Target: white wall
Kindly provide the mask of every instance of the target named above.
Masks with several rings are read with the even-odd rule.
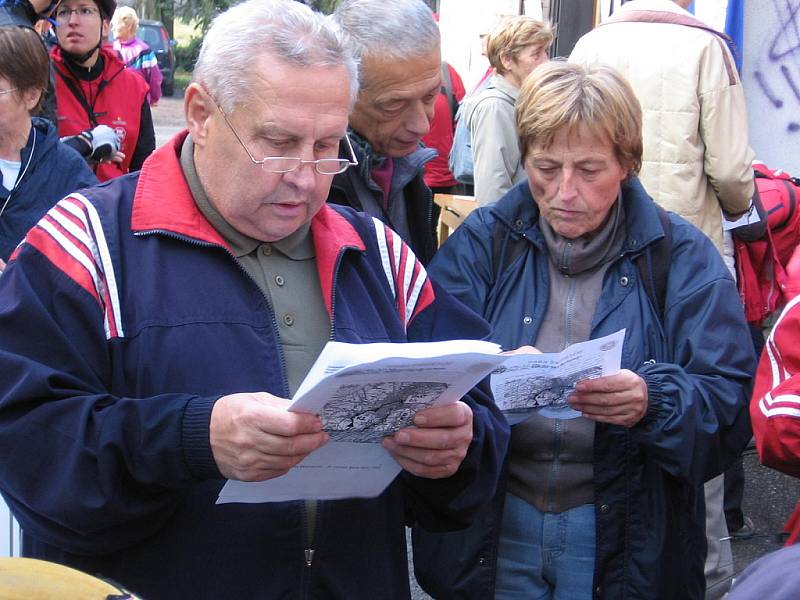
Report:
[[[480,34],[491,31],[502,16],[518,14],[520,4],[518,0],[441,0],[439,13],[442,36],[442,58],[457,69],[468,92],[485,72],[489,62],[482,56],[479,38]],[[724,25],[727,0],[695,0],[695,12],[697,16],[717,29],[722,29]],[[524,13],[537,18],[548,17],[550,0],[524,0]],[[620,0],[600,0],[600,13],[603,18],[607,17],[612,1],[615,8],[620,5]],[[569,15],[562,15],[563,20]]]
[[[460,73],[468,92],[476,84],[489,66],[488,61],[481,54],[480,34],[490,32],[503,16],[519,14],[519,0],[441,0],[439,15],[439,24],[442,35],[442,57]],[[525,13],[538,18],[542,17],[542,5],[540,0],[525,0]]]

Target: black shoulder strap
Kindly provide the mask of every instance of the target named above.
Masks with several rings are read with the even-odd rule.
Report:
[[[67,76],[60,70],[56,69],[57,74],[59,75],[75,98],[77,99],[85,111],[93,128],[98,125],[97,117],[93,109],[78,86],[73,79]]]
[[[503,224],[498,220],[495,225],[492,235],[492,254],[493,276],[494,281],[496,282],[498,273],[508,267],[517,257],[523,253],[527,241],[522,237],[513,235],[511,231]]]
[[[672,253],[672,227],[667,212],[660,206],[656,204],[657,213],[664,232],[664,237],[651,245],[634,260],[644,285],[648,298],[656,310],[660,320],[664,321],[666,306],[666,293]]]
[[[84,109],[91,124],[92,128],[96,127],[99,123],[93,107],[88,101],[80,88],[72,78],[67,76],[60,69],[56,68],[54,69],[67,86],[70,91],[79,102]],[[115,72],[109,79],[101,79],[98,85],[95,100],[99,97],[103,90],[118,76],[127,68],[123,65],[120,69]],[[98,116],[102,116],[107,113],[102,113]]]
[[[448,99],[450,107],[452,120],[455,120],[456,115],[459,103],[455,96],[452,84],[448,63],[442,60],[441,67],[442,91]]]

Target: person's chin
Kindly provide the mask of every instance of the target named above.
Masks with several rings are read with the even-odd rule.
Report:
[[[560,218],[553,218],[549,219],[551,228],[559,235],[568,239],[574,239],[579,237],[585,233],[585,228],[583,224],[569,218],[564,218],[563,214]]]
[[[79,55],[85,54],[90,49],[83,43],[73,43],[67,42],[62,44],[61,45],[62,49],[70,54]]]
[[[385,154],[388,156],[397,158],[406,156],[414,152],[419,146],[419,139],[411,141],[395,140]]]

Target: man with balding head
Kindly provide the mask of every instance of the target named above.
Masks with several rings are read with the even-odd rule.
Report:
[[[436,218],[430,190],[423,181],[423,166],[436,155],[434,150],[420,147],[421,138],[429,132],[437,94],[441,88],[440,34],[432,13],[423,0],[345,0],[334,13],[334,19],[350,39],[361,62],[360,70],[361,88],[348,124],[360,165],[334,178],[329,202],[346,205],[382,220],[404,239],[423,263],[428,263],[436,249]]]

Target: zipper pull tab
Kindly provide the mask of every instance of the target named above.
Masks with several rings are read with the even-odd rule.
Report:
[[[305,549],[305,556],[306,566],[311,568],[315,551],[316,550],[308,548],[310,549]]]

